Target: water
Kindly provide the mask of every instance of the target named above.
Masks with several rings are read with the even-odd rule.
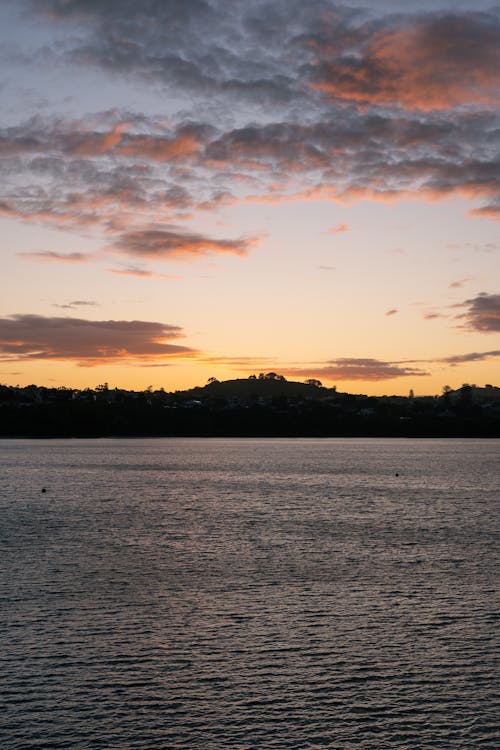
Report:
[[[52,748],[142,750],[256,750],[326,748],[345,750],[499,748],[499,699],[495,674],[497,643],[498,502],[500,494],[500,440],[231,440],[153,440],[0,441],[0,512],[1,680],[0,747],[11,750]]]

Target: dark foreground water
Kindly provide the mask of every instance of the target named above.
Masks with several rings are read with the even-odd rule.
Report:
[[[1,750],[57,748],[222,750],[336,748],[343,750],[500,748],[498,720],[500,706],[495,671],[498,602],[496,592],[500,482],[500,440],[161,440],[0,441],[1,738]]]

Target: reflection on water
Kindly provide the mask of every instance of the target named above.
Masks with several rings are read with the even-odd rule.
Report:
[[[497,616],[496,587],[500,441],[385,440],[174,440],[0,441],[2,480],[0,492],[1,525],[0,592],[2,604],[1,656],[4,735],[1,746],[10,750],[49,748],[232,750],[329,747],[343,750],[496,748],[500,747],[494,687],[494,662]]]

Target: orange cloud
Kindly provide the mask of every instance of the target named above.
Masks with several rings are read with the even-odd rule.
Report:
[[[331,228],[327,231],[331,234],[343,233],[348,231],[349,229],[348,225],[345,223],[340,223],[334,227]]]
[[[183,337],[182,329],[178,326],[148,321],[97,321],[65,317],[47,317],[36,315],[15,315],[0,319],[0,357],[2,361],[47,360],[66,360],[89,366],[112,362],[149,361],[159,361],[173,357],[191,357],[196,353],[194,349],[171,342]]]
[[[183,159],[194,155],[199,152],[203,144],[201,140],[193,133],[182,133],[178,136],[170,139],[147,135],[129,135],[126,143],[117,148],[115,153],[125,156],[139,157],[153,160],[154,161],[171,161]]]
[[[496,221],[500,221],[500,201],[493,203],[472,209],[469,211],[469,215],[481,218],[485,217]]]
[[[65,150],[75,155],[82,156],[89,156],[102,155],[108,153],[116,147],[121,141],[124,130],[127,125],[127,122],[119,122],[110,131],[101,133],[97,132],[80,132],[76,131],[68,135],[65,140]]]
[[[336,98],[353,100],[360,103],[398,105],[408,109],[430,110],[445,109],[463,104],[478,103],[491,103],[497,100],[497,92],[500,81],[500,35],[498,29],[481,16],[466,16],[450,15],[431,17],[401,28],[386,28],[363,41],[355,57],[327,60],[332,48],[319,49],[321,59],[313,86]]]
[[[120,235],[114,243],[113,248],[121,253],[135,257],[156,258],[166,258],[186,256],[198,256],[210,253],[228,253],[243,256],[247,255],[249,249],[256,245],[259,239],[258,237],[244,238],[233,240],[215,239],[195,233],[184,232],[178,229],[148,228],[140,230],[132,231]]]

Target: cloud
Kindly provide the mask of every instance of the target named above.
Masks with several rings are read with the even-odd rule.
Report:
[[[287,374],[303,377],[313,377],[321,379],[348,381],[376,381],[387,380],[402,377],[427,376],[429,373],[419,368],[402,366],[402,363],[384,361],[368,358],[339,358],[327,362],[317,367],[287,369]]]
[[[348,225],[345,223],[339,223],[339,224],[333,227],[328,230],[328,233],[332,234],[343,233],[348,231],[349,229]]]
[[[455,280],[449,284],[449,288],[460,288],[466,284],[471,282],[475,280],[475,278],[473,277],[463,277],[463,278]]]
[[[459,196],[475,203],[470,212],[479,218],[495,219],[500,205],[499,117],[491,93],[498,84],[500,23],[497,10],[446,12],[429,4],[391,12],[389,3],[358,3],[353,8],[326,0],[266,0],[256,3],[234,0],[229,14],[224,3],[217,1],[146,0],[139,5],[133,0],[19,0],[14,5],[29,12],[27,16],[58,41],[26,56],[26,63],[62,66],[74,65],[129,80],[132,75],[144,85],[159,84],[164,95],[179,103],[178,114],[167,122],[164,116],[110,109],[78,120],[40,115],[0,128],[1,177],[0,214],[73,231],[99,231],[122,252],[142,253],[135,241],[149,253],[202,255],[206,252],[247,253],[251,240],[203,240],[189,228],[171,230],[172,224],[187,224],[198,210],[215,211],[234,202],[331,201],[343,204],[364,200],[391,201],[410,198],[430,201]],[[164,231],[163,241],[140,233],[144,231]],[[329,230],[334,234],[350,230],[343,222]],[[136,226],[138,217],[148,230]],[[167,237],[171,231],[184,237]]]
[[[121,234],[113,244],[114,249],[126,255],[137,257],[164,259],[183,256],[198,256],[210,253],[228,253],[243,256],[258,242],[258,237],[235,239],[237,240],[217,239],[195,233],[184,232],[176,228],[149,228]]]
[[[422,314],[424,315],[422,316],[424,320],[432,320],[440,318],[447,317],[447,316],[442,313],[441,313],[434,311],[430,311]]]
[[[453,366],[471,362],[486,361],[500,357],[500,350],[492,350],[494,351],[468,353],[460,355],[455,355],[444,358],[437,361],[448,364]]]
[[[107,132],[95,132],[75,129],[67,133],[52,133],[52,141],[47,144],[51,150],[59,150],[77,156],[94,156],[107,154],[120,144],[126,123],[118,122]],[[57,143],[53,141],[57,138]]]
[[[136,157],[143,159],[162,162],[168,161],[173,162],[186,161],[199,154],[206,141],[208,134],[211,130],[208,126],[191,124],[182,127],[170,138],[161,137],[149,134],[143,135],[129,135],[116,150],[117,155]]]
[[[120,268],[112,268],[106,269],[111,273],[118,275],[132,276],[134,277],[147,278],[178,279],[183,278],[179,275],[175,274],[168,274],[158,273],[150,270],[132,266]]]
[[[455,307],[465,308],[465,311],[455,317],[462,322],[462,327],[472,331],[483,333],[496,333],[500,332],[500,294],[495,294],[481,293],[475,297],[467,300]]]
[[[465,14],[431,14],[418,18],[390,17],[385,24],[368,24],[352,33],[344,45],[337,45],[334,33],[333,39],[315,40],[314,47],[318,57],[317,68],[313,72],[312,85],[330,96],[362,103],[402,106],[408,109],[431,110],[452,108],[458,105],[474,103],[487,104],[495,102],[500,81],[500,25],[495,14],[469,12]]]
[[[106,363],[157,361],[178,357],[189,357],[195,355],[195,350],[172,342],[184,336],[181,327],[157,322],[139,321],[118,321],[112,320],[96,321],[67,317],[46,317],[38,315],[19,314],[0,319],[0,361],[55,360],[74,361],[81,365],[91,366]]]
[[[400,6],[396,15],[387,3],[363,3],[361,9],[325,0],[304,3],[299,0],[267,0],[257,3],[234,0],[229,14],[223,2],[164,0],[146,0],[138,6],[133,0],[90,2],[83,0],[30,0],[31,13],[41,14],[65,31],[65,44],[42,52],[44,63],[97,67],[115,76],[134,76],[145,82],[158,82],[185,95],[195,95],[199,102],[217,95],[219,101],[244,102],[284,110],[299,105],[319,108],[318,91],[337,101],[359,104],[398,106],[426,111],[473,103],[491,104],[499,78],[499,22],[496,10],[463,10],[454,2],[455,12],[447,12],[434,3],[427,12],[422,2],[417,13],[413,4]]]
[[[90,300],[77,300],[62,304],[58,304],[54,303],[52,306],[57,308],[64,309],[74,309],[80,307],[94,307],[99,306],[97,302]]]
[[[44,61],[97,68],[115,75],[134,75],[142,82],[157,82],[198,98],[218,96],[274,105],[290,100],[294,86],[294,79],[282,54],[276,54],[279,42],[286,48],[296,31],[296,24],[310,14],[296,2],[268,4],[264,9],[265,19],[254,5],[234,0],[229,14],[223,3],[203,0],[144,0],[140,6],[133,0],[97,2],[46,0],[30,1],[31,11],[42,15],[66,31],[66,44],[42,52]]]
[[[500,194],[500,163],[495,145],[499,138],[500,124],[496,116],[483,113],[459,112],[451,124],[448,115],[432,113],[423,117],[411,113],[365,112],[339,109],[331,116],[303,124],[284,122],[244,128],[223,133],[205,148],[205,163],[215,170],[219,164],[227,171],[230,165],[258,176],[263,188],[260,195],[247,195],[245,199],[252,202],[272,203],[309,200],[348,203],[364,200],[392,202],[398,199],[420,198],[427,201],[440,200],[454,195],[490,202]]]
[[[469,215],[481,218],[485,217],[496,221],[500,220],[500,200],[496,199],[496,200],[490,203],[483,206],[474,208],[469,211]]]
[[[59,253],[51,251],[42,251],[38,252],[20,252],[16,255],[26,260],[30,260],[44,262],[80,263],[89,261],[92,257],[91,255],[79,252],[67,253]]]
[[[478,216],[493,218],[492,207],[500,194],[500,162],[497,154],[500,120],[493,112],[458,111],[451,122],[446,113],[425,114],[360,111],[331,105],[327,113],[313,108],[307,119],[256,123],[242,127],[221,129],[219,121],[212,124],[186,119],[176,125],[167,125],[156,118],[129,112],[125,115],[101,113],[101,132],[91,120],[87,123],[35,118],[0,131],[0,141],[6,151],[13,150],[16,155],[2,160],[3,181],[0,214],[72,229],[96,226],[106,231],[126,229],[139,214],[147,221],[162,225],[189,218],[187,211],[212,210],[236,202],[330,201],[349,203],[365,199],[385,201],[419,197],[425,200],[437,200],[457,195],[485,203],[477,208]],[[332,234],[348,231],[349,226],[342,222],[331,229]],[[16,184],[7,178],[15,171]]]
[[[0,153],[4,157],[19,155],[52,154],[60,154],[77,158],[119,156],[158,161],[176,161],[195,156],[203,147],[213,130],[211,126],[201,123],[190,122],[182,123],[178,127],[168,125],[152,118],[146,119],[139,115],[128,112],[128,120],[116,119],[116,115],[108,113],[108,118],[113,117],[112,123],[56,120],[51,122],[36,116],[20,126],[0,129]]]

